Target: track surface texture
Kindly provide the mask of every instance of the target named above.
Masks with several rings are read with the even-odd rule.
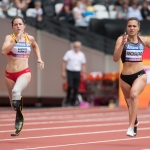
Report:
[[[23,109],[24,119],[24,126],[19,136],[13,137],[9,136],[15,131],[14,125],[15,119],[15,111],[8,109],[0,109],[0,150],[150,150],[150,109],[138,109],[138,117],[139,123],[137,136],[131,137],[126,136],[126,132],[128,127],[128,115],[127,108],[123,108],[93,107],[87,108],[71,107],[66,108],[51,108]]]

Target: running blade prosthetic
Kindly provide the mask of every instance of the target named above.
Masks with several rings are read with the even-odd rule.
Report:
[[[18,136],[22,129],[23,128],[24,118],[22,113],[23,101],[22,97],[21,96],[21,100],[17,100],[14,102],[19,103],[18,106],[19,104],[19,108],[16,109],[16,116],[15,125],[16,131],[10,135],[13,136]]]

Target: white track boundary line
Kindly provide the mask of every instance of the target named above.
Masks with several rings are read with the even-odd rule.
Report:
[[[9,139],[1,139],[0,142],[5,141],[14,141],[18,140],[16,141],[20,140],[37,139],[51,138],[58,137],[68,137],[73,136],[88,135],[97,134],[110,133],[125,132],[126,130],[127,129],[123,129],[119,130],[110,130],[104,131],[90,132],[81,132],[77,133],[65,134],[58,134],[54,135],[42,136],[26,137],[22,138],[18,138],[12,139],[13,138]],[[150,130],[150,128],[138,128],[138,130],[144,131],[145,130]]]
[[[66,129],[70,129],[83,128],[100,127],[113,126],[117,126],[130,124],[127,122],[123,122],[121,123],[114,123],[102,124],[98,124],[84,125],[68,126],[56,127],[42,128],[37,128],[23,129],[22,132],[35,131],[51,130],[53,130]],[[145,124],[149,124],[150,122],[150,121],[142,121],[141,120],[140,125]],[[15,130],[3,130],[5,131],[0,131],[0,133],[14,132],[13,131]]]
[[[150,136],[147,136],[143,137],[132,138],[118,139],[111,140],[97,141],[92,142],[78,143],[70,144],[58,145],[50,146],[38,147],[30,148],[16,149],[13,150],[35,150],[40,149],[51,148],[64,147],[73,146],[84,145],[91,144],[106,143],[111,142],[126,141],[137,140],[141,139],[145,139],[150,138]]]
[[[76,120],[78,119],[74,119],[70,120],[72,119],[67,120],[63,119],[65,120],[61,120],[49,121],[51,124],[60,123],[73,123],[77,122],[75,123],[79,122],[77,123],[81,122],[79,123],[83,122],[81,123],[86,122],[96,122],[111,121],[118,120],[120,121],[128,119],[128,116],[121,116],[119,117],[114,117],[106,118],[108,117],[104,118],[100,118],[100,120],[98,116],[98,118],[90,119],[82,119]],[[42,120],[40,121],[45,120],[50,120],[50,118],[48,117],[36,117],[32,118],[25,118],[25,121],[33,121]],[[4,125],[3,126],[7,123],[4,121],[10,121],[8,122],[13,121],[14,123],[14,119],[6,119],[4,120],[0,120],[0,123]],[[146,119],[150,117],[149,113],[148,115],[139,115],[138,118],[145,118],[143,119],[147,118]],[[54,120],[53,118],[52,120]]]
[[[102,111],[98,112],[96,110],[96,112],[94,111],[90,112],[90,110],[82,110],[84,111],[80,110],[82,111],[78,110],[80,111],[72,110],[71,112],[69,111],[65,111],[51,112],[52,111],[44,112],[37,112],[39,113],[35,112],[37,113],[29,112],[24,112],[23,110],[24,116],[34,116],[45,115],[49,115],[47,116],[52,115],[57,115],[58,117],[58,113],[60,115],[66,115],[64,114],[68,115],[69,114],[78,116],[78,113],[80,117],[81,116],[87,115],[87,112],[89,116],[92,115],[90,116],[95,115],[103,115],[101,116],[106,115],[113,115],[117,114],[118,115],[122,113],[128,113],[127,111],[123,110],[119,111],[119,110],[115,112],[114,112],[109,108],[112,112],[100,112]],[[0,118],[4,118],[12,116],[12,117],[15,116],[15,111],[11,111],[13,112],[10,114],[5,114],[2,112],[4,114],[0,114]],[[138,114],[143,113],[149,113],[150,111],[148,110],[140,110],[139,109]],[[83,114],[84,113],[86,114]]]
[[[125,108],[118,107],[112,108],[107,107],[109,106],[105,107],[98,107],[94,106],[96,107],[92,106],[94,107],[83,108],[79,107],[61,107],[57,108],[59,107],[55,108],[30,108],[32,109],[28,108],[24,108],[23,111],[28,112],[37,112],[37,110],[40,112],[46,111],[51,112],[51,111],[55,113],[56,111],[56,113],[59,112],[66,112],[64,111],[72,112],[84,111],[83,112],[89,111],[87,112],[92,111],[111,111],[115,110],[119,111],[127,109]],[[1,111],[0,109],[0,113],[5,113],[3,112],[8,113],[9,113],[13,111],[13,109],[9,109],[11,110],[3,110]],[[142,110],[147,110],[145,109],[139,109],[139,111]]]
[[[97,119],[99,118],[90,119],[86,119],[74,120],[76,119],[72,120],[64,120],[58,121],[60,120],[52,121],[48,121],[48,124],[59,124],[66,123],[64,124],[69,123],[78,123],[76,122],[80,123],[91,122],[89,123],[93,122],[97,122],[110,121],[115,121],[119,120],[120,121],[127,120],[128,118],[128,116],[122,116],[124,117],[120,116],[122,117],[115,117],[105,118]],[[49,118],[47,117],[42,117],[38,118],[25,118],[25,122],[27,121],[42,120],[49,120]],[[147,118],[146,119],[150,117],[150,115],[140,115],[137,117],[141,119],[145,118],[143,119]],[[7,124],[3,121],[4,122],[3,124],[0,120],[1,125],[0,123],[0,126],[7,126]],[[6,121],[13,121],[14,123],[14,119],[9,119]],[[28,123],[28,125],[35,124],[35,122],[31,122],[33,123]]]
[[[79,118],[88,117],[107,116],[120,115],[118,116],[128,114],[127,110],[126,112],[121,112],[117,113],[113,112],[105,113],[91,113],[87,114],[89,113],[83,114],[78,113],[80,114],[70,114],[70,112],[67,114],[63,114],[59,113],[56,115],[57,114],[53,115],[52,115],[48,113],[36,113],[32,114],[28,113],[28,114],[23,113],[25,117],[29,116],[32,117],[30,116],[34,117],[41,116],[45,116],[45,117],[47,116],[53,118],[51,117],[56,118],[57,118],[61,117],[59,118],[65,117],[63,118],[68,117],[72,118],[75,117],[73,118],[77,117]],[[6,119],[11,118],[16,116],[15,112],[14,114],[11,114],[7,115],[9,114],[0,115],[0,119],[4,119],[4,118]],[[147,114],[145,113],[140,113],[143,114]]]

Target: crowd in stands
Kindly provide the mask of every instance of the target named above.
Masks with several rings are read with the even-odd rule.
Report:
[[[16,16],[14,15],[19,15],[24,17],[24,18],[28,17],[32,17],[37,19],[39,22],[43,20],[43,17],[51,18],[55,19],[69,23],[71,23],[78,27],[88,27],[91,18],[104,19],[104,18],[109,19],[127,19],[130,17],[136,17],[140,20],[150,20],[150,0],[0,0],[0,17],[5,18],[10,18]]]

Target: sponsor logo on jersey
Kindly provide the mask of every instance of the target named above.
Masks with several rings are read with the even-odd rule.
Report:
[[[126,57],[131,58],[141,58],[143,54],[143,50],[135,51],[137,50],[126,50]]]

